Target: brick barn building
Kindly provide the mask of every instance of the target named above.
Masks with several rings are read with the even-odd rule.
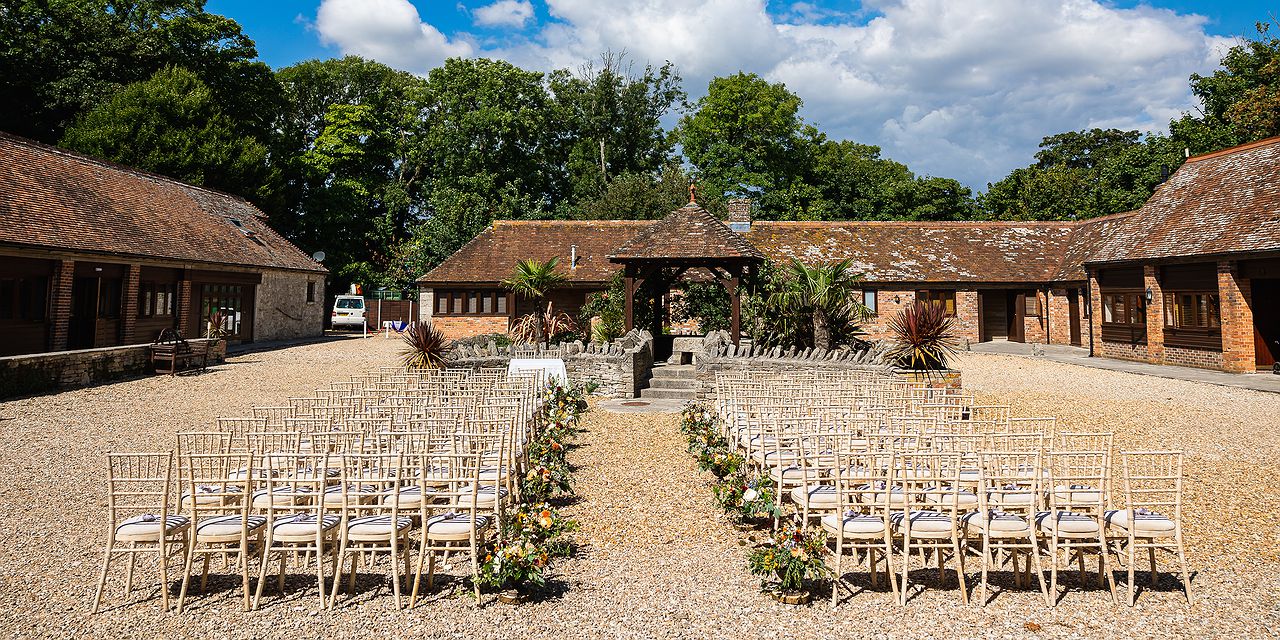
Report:
[[[0,133],[0,356],[116,346],[152,342],[164,328],[175,328],[188,337],[202,337],[211,311],[221,311],[230,343],[321,335],[323,330],[325,269],[266,225],[265,214],[238,197],[94,159]]]
[[[934,300],[954,316],[958,335],[971,342],[999,340],[1089,347],[1093,355],[1243,372],[1272,366],[1280,348],[1280,137],[1188,159],[1140,210],[1080,221],[1042,222],[834,222],[752,221],[749,201],[731,201],[726,229],[737,233],[777,264],[794,258],[811,265],[849,258],[867,285],[859,294],[875,315],[863,325],[873,338],[884,337],[887,318],[916,299]],[[430,319],[451,338],[504,331],[529,305],[508,295],[499,285],[519,259],[558,257],[570,285],[556,294],[555,307],[574,315],[591,292],[603,289],[620,266],[608,257],[654,223],[645,221],[499,221],[419,280],[422,319]]]

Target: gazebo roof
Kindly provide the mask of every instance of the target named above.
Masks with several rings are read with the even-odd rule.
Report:
[[[765,260],[763,254],[740,234],[735,232],[696,203],[692,201],[639,233],[608,256],[611,262],[628,262],[652,260],[740,260],[746,262],[757,262]]]

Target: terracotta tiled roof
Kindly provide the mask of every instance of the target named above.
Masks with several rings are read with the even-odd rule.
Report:
[[[755,222],[746,237],[772,260],[781,262],[795,258],[807,264],[851,259],[854,268],[872,282],[991,282],[1028,283],[1048,281],[1061,270],[1063,256],[1076,222],[861,222]]]
[[[672,212],[619,247],[608,257],[614,261],[642,258],[688,259],[713,258],[737,258],[753,260],[760,260],[764,257],[753,245],[694,202]]]
[[[0,244],[214,264],[279,268],[323,272],[324,268],[267,226],[261,211],[238,197],[181,183],[172,179],[108,163],[0,133]],[[228,219],[239,221],[239,228]]]
[[[525,259],[547,260],[553,257],[559,257],[559,269],[572,283],[595,284],[607,281],[622,266],[610,263],[607,257],[613,250],[629,241],[655,222],[644,220],[590,220],[512,221],[499,220],[420,279],[419,283],[496,283],[510,275],[516,262]],[[577,245],[577,268],[569,269],[569,263],[572,245]]]
[[[1243,252],[1280,251],[1280,136],[1188,159],[1127,222],[1106,234],[1087,261],[1091,263],[1218,255]]]
[[[1095,251],[1109,238],[1117,233],[1137,214],[1133,211],[1083,220],[1076,224],[1063,252],[1062,261],[1052,278],[1055,281],[1081,281],[1087,278],[1084,265]]]

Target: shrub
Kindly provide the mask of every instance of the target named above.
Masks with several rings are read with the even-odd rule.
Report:
[[[762,578],[762,589],[769,591],[796,591],[802,589],[806,578],[827,576],[831,571],[823,560],[827,550],[825,533],[815,528],[806,533],[793,525],[789,525],[777,533],[767,542],[754,548],[748,555],[748,567],[752,574]]]
[[[447,342],[442,332],[430,323],[412,323],[402,336],[406,346],[402,351],[402,359],[406,367],[418,369],[443,369],[447,364],[446,354]]]
[[[942,305],[917,300],[910,306],[904,308],[889,320],[887,325],[892,336],[887,356],[901,367],[916,370],[938,370],[947,369],[952,358],[959,352],[959,341],[952,331],[953,319],[947,315]]]

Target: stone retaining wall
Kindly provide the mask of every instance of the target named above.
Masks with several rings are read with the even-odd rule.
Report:
[[[60,389],[97,384],[140,375],[154,371],[150,361],[149,344],[113,347],[13,356],[0,358],[0,398],[41,393]],[[209,360],[210,365],[221,362],[225,359],[226,342],[220,340],[212,349]],[[203,349],[204,339],[188,340],[196,350]]]
[[[646,385],[653,365],[653,338],[647,331],[633,331],[607,345],[577,342],[558,344],[544,350],[528,345],[497,346],[492,340],[488,345],[462,345],[455,347],[449,358],[449,368],[505,368],[513,357],[556,357],[564,360],[567,373],[572,383],[593,381],[599,385],[594,394],[612,398],[635,398]]]

